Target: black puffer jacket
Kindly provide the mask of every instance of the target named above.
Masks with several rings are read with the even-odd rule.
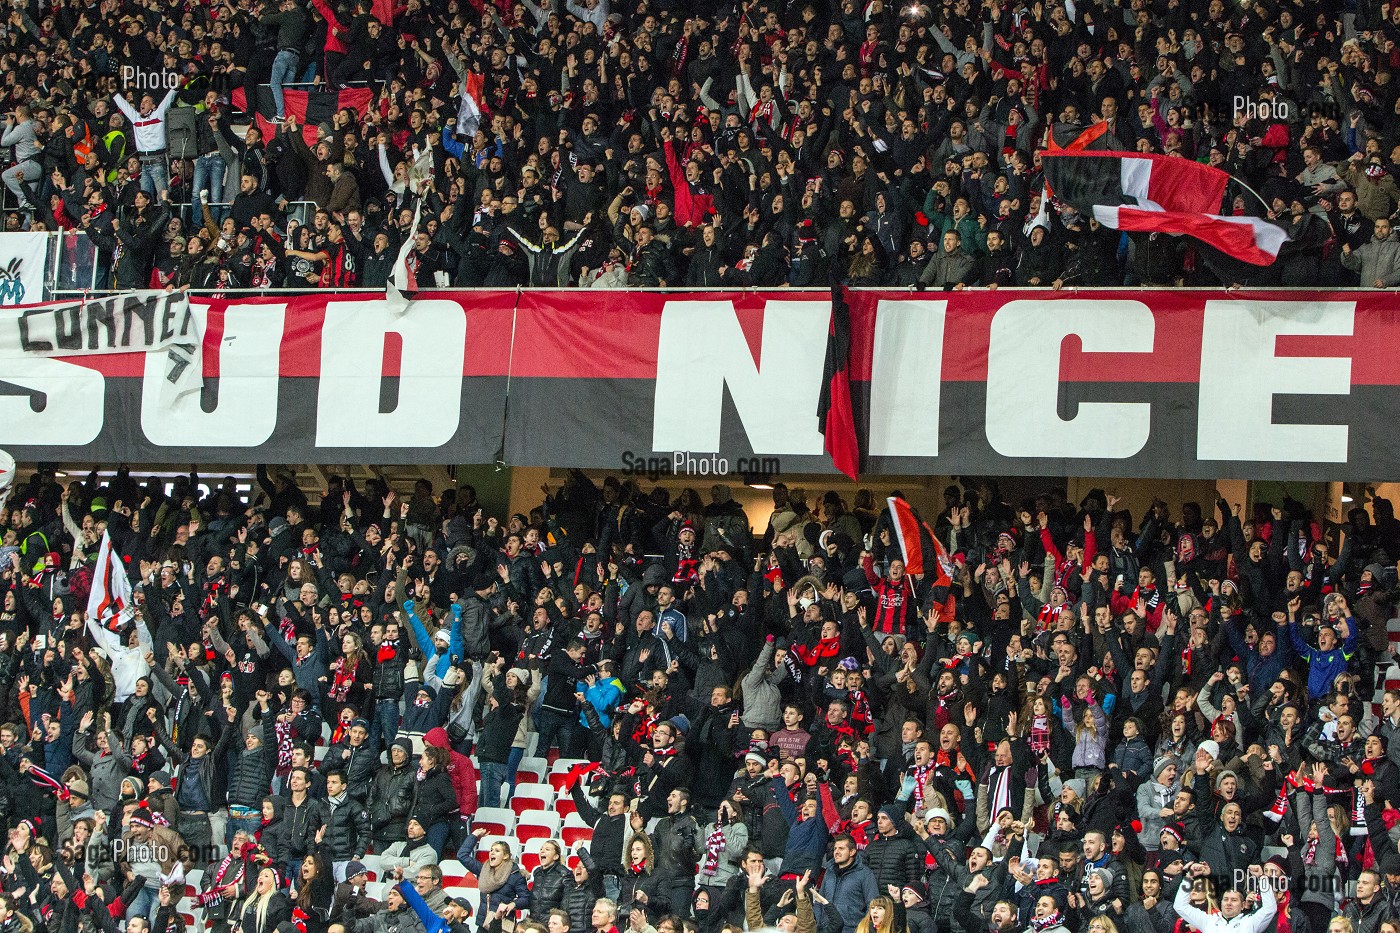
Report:
[[[543,867],[538,868],[532,873],[529,910],[532,917],[541,917],[546,915],[549,910],[562,907],[566,888],[574,886],[573,874],[563,863],[558,861],[547,868]]]
[[[325,833],[320,843],[320,852],[331,862],[362,858],[368,850],[371,842],[371,824],[369,814],[365,807],[347,793],[344,802],[336,806],[327,801],[326,806],[328,813]]]
[[[411,758],[401,767],[395,767],[392,763],[383,765],[374,777],[369,796],[369,806],[372,832],[378,848],[382,850],[389,843],[405,840],[408,814],[413,803],[416,769]]]
[[[924,846],[913,834],[902,814],[895,807],[883,807],[880,815],[888,816],[894,823],[897,830],[892,834],[878,833],[869,842],[863,856],[865,863],[875,875],[879,890],[884,891],[891,885],[902,887],[906,884],[922,879],[924,871]]]
[[[272,731],[270,724],[261,727],[261,743],[256,750],[250,751],[245,747],[239,750],[236,755],[233,774],[228,784],[228,800],[230,804],[256,809],[260,808],[263,798],[267,796],[276,760],[275,745],[267,741],[267,737]]]
[[[347,739],[331,746],[319,767],[323,774],[333,770],[344,771],[350,795],[363,803],[367,800],[372,781],[380,766],[380,753],[377,742],[367,741],[359,746],[351,746]]]
[[[588,874],[587,880],[582,884],[578,884],[570,874],[561,893],[562,899],[559,906],[570,915],[570,933],[587,933],[593,929],[591,920],[593,907],[597,900],[605,895],[601,873],[588,848],[581,848],[578,855]]]

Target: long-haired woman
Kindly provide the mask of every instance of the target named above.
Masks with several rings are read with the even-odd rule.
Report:
[[[281,891],[277,871],[269,866],[259,872],[254,889],[243,901],[238,913],[240,933],[275,933],[278,925],[292,919],[292,905],[290,899]]]

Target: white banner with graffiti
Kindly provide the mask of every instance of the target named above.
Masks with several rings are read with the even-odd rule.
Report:
[[[44,288],[50,234],[44,232],[14,232],[0,234],[0,305],[7,306],[44,301]]]

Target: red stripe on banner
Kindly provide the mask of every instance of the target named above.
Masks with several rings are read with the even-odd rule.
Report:
[[[1350,336],[1282,335],[1274,339],[1273,355],[1280,357],[1349,357],[1352,386],[1400,386],[1400,357],[1373,352],[1376,346],[1400,345],[1400,317],[1390,312],[1385,293],[1192,292],[1132,291],[1057,292],[1004,290],[920,294],[916,301],[947,302],[941,380],[945,383],[981,382],[986,380],[990,326],[995,315],[1014,301],[1034,303],[1052,317],[1061,302],[1146,307],[1155,320],[1151,353],[1082,352],[1080,339],[1071,333],[1060,345],[1060,379],[1072,383],[1194,384],[1200,380],[1202,327],[1208,302],[1287,303],[1342,302],[1356,311]],[[510,371],[514,330],[513,373],[516,377],[654,379],[662,316],[668,302],[715,302],[715,314],[733,314],[748,343],[747,351],[761,360],[761,332],[767,300],[811,300],[826,314],[827,293],[692,293],[543,291],[522,293],[517,311],[514,291],[422,292],[419,299],[456,303],[468,319],[464,373],[469,376],[504,376]],[[206,376],[220,375],[225,313],[239,305],[285,306],[280,372],[283,377],[318,377],[327,302],[383,302],[381,296],[349,293],[338,296],[323,294],[286,298],[253,296],[230,299],[192,299],[209,310],[204,342]],[[848,291],[852,324],[852,383],[870,382],[875,326],[881,301],[910,301],[908,292]],[[65,361],[115,377],[141,377],[145,367],[143,355],[121,353],[66,357]],[[413,327],[415,313],[410,309],[401,326]]]

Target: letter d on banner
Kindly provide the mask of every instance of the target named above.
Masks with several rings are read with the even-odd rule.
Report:
[[[1068,335],[1079,335],[1085,352],[1151,353],[1156,325],[1151,309],[1141,301],[1068,299],[1051,301],[1012,300],[998,310],[991,323],[986,390],[986,433],[991,447],[1003,456],[1023,458],[1086,458],[1127,459],[1144,448],[1150,435],[1150,403],[1080,403],[1076,417],[1065,421],[1058,414],[1061,346]]]
[[[328,301],[323,325],[316,444],[326,448],[387,447],[439,447],[452,439],[460,423],[466,335],[466,312],[459,302],[448,300],[414,300],[410,314],[395,313],[383,299],[360,301]],[[391,333],[399,335],[402,345],[397,404],[392,412],[379,411],[386,338]]]

